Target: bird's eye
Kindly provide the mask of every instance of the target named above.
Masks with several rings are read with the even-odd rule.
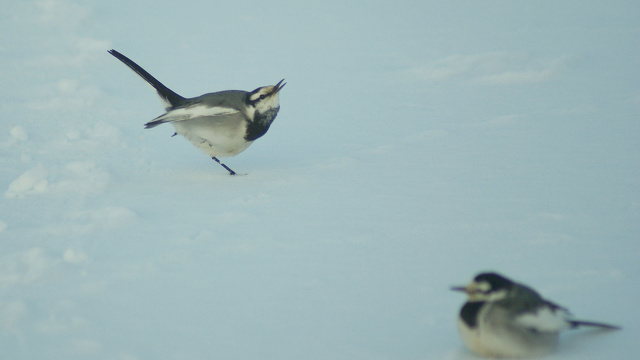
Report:
[[[262,100],[266,97],[263,93],[261,96],[260,94],[260,100]]]

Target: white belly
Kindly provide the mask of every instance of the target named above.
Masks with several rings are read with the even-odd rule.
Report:
[[[542,355],[547,353],[552,350],[556,343],[557,338],[557,334],[553,333],[548,334],[534,333],[528,333],[525,329],[515,330],[507,328],[499,328],[483,325],[473,328],[469,328],[462,320],[458,320],[458,328],[463,342],[468,349],[475,353],[484,357],[495,358],[523,358]]]
[[[172,122],[175,128],[177,133],[183,136],[199,149],[209,156],[222,157],[234,156],[245,150],[251,145],[252,141],[246,141],[244,138],[246,131],[246,127],[245,122],[229,117],[227,121],[212,121],[205,119]]]

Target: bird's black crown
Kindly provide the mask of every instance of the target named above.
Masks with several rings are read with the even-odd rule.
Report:
[[[510,288],[514,282],[496,273],[481,273],[474,278],[474,282],[484,282],[489,283],[492,291],[506,289]]]

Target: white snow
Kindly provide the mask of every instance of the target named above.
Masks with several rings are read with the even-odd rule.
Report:
[[[11,126],[10,130],[10,134],[16,139],[22,141],[27,141],[28,139],[28,135],[27,133],[22,127],[18,126]]]
[[[64,251],[63,257],[64,261],[65,261],[72,264],[77,264],[82,263],[88,261],[88,257],[86,253],[72,249],[68,249]]]
[[[4,195],[0,204],[0,359],[472,359],[456,332],[456,315],[465,297],[448,289],[486,270],[495,270],[539,290],[542,295],[570,309],[576,318],[622,325],[621,332],[573,331],[562,336],[559,351],[548,359],[629,359],[637,357],[640,235],[640,4],[636,1],[602,2],[421,1],[364,3],[347,1],[193,2],[92,2],[69,0],[4,2],[0,18],[0,115],[0,190]],[[164,112],[155,92],[106,51],[113,48],[126,54],[177,93],[189,97],[220,90],[250,90],[286,77],[288,85],[280,92],[281,110],[269,132],[243,153],[224,162],[243,176],[233,177],[166,126],[145,130],[143,125]]]
[[[49,173],[42,164],[38,164],[38,165],[29,170],[28,170],[10,183],[6,192],[5,193],[5,198],[10,198],[23,197],[32,194],[44,193],[48,187],[48,183],[47,178]]]

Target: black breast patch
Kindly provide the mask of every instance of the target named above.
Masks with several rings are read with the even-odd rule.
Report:
[[[272,123],[250,122],[247,127],[245,136],[245,140],[249,141],[253,141],[263,136],[268,130],[271,124]]]
[[[467,302],[462,308],[460,314],[461,318],[468,326],[472,328],[477,326],[478,314],[481,308],[486,302]]]
[[[256,113],[254,117],[253,121],[249,122],[246,130],[245,139],[247,141],[253,141],[263,136],[268,130],[271,124],[277,115],[279,107],[269,110],[264,113]]]

